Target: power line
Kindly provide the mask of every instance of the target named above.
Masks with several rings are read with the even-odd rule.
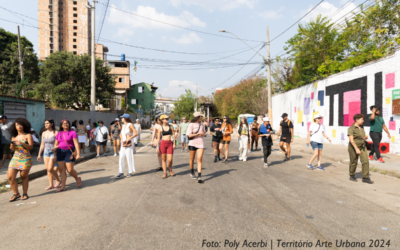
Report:
[[[270,43],[277,39],[279,37],[290,29],[295,25],[298,23],[311,12],[316,8],[323,2],[325,1],[323,0],[320,2],[313,8],[309,11],[296,22],[280,34],[271,40]]]
[[[140,15],[137,14],[132,12],[117,8],[118,7],[110,6],[110,8],[112,8],[128,14],[130,14],[139,17],[156,22],[175,27],[188,30],[195,32],[204,34],[209,35],[226,38],[230,39],[239,40],[238,38],[211,33],[193,29],[165,22]],[[254,42],[263,42],[265,41],[252,40],[246,39],[242,39],[242,40]],[[103,3],[99,3],[99,4],[103,4],[104,5]]]
[[[97,41],[98,43],[98,41],[100,38],[100,37],[104,23],[105,17],[106,19],[106,14],[108,9],[109,3],[110,0],[107,0],[107,4],[104,12],[102,23],[100,27],[100,29]],[[101,4],[100,1],[99,3]]]

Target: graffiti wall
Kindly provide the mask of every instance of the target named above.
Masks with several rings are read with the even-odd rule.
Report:
[[[381,114],[390,133],[390,139],[384,131],[382,142],[389,143],[391,153],[400,153],[400,51],[397,51],[394,55],[360,66],[313,83],[281,94],[274,95],[272,100],[273,116],[273,124],[275,129],[278,129],[282,113],[288,113],[289,119],[293,121],[295,135],[302,137],[306,137],[310,125],[313,121],[313,117],[318,114],[323,116],[322,122],[325,127],[326,134],[331,138],[333,143],[340,144],[348,144],[349,140],[347,134],[347,128],[354,123],[353,116],[358,113],[364,114],[365,119],[364,128],[368,135],[370,125],[368,117],[371,113],[370,106],[375,105],[381,107]]]

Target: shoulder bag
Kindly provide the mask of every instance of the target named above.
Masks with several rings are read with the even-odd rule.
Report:
[[[105,139],[107,142],[108,137],[108,133],[103,134],[101,131],[101,128],[103,127],[99,127],[99,131],[102,135],[104,141]]]
[[[321,125],[320,123],[318,129],[315,133],[311,134],[310,133],[310,137],[316,134],[319,130],[321,126]]]
[[[197,134],[199,131],[202,125],[203,124],[199,124],[199,127],[196,133],[193,134]],[[191,137],[187,136],[188,140],[192,140],[196,137]]]
[[[63,137],[64,141],[68,147],[72,154],[70,157],[70,160],[75,159],[75,152],[73,152],[65,138],[65,134],[63,131]]]

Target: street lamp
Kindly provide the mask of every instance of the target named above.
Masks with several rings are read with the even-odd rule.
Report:
[[[271,123],[271,125],[273,121],[272,116],[272,102],[271,83],[271,70],[270,51],[269,32],[269,28],[267,25],[267,45],[268,59],[267,59],[252,47],[240,38],[231,32],[225,30],[223,29],[218,31],[224,33],[229,33],[233,35],[245,44],[252,49],[263,58],[264,62],[268,67],[268,111]]]

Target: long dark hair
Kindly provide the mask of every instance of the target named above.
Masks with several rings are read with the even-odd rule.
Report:
[[[71,131],[71,124],[69,120],[65,119],[63,119],[60,123],[60,131],[64,131],[64,127],[63,129],[62,125],[64,121],[68,122],[69,128],[68,126],[68,131]]]
[[[232,124],[231,123],[229,116],[225,116],[222,118],[226,118],[226,122],[224,123],[228,124]]]
[[[18,132],[16,128],[16,123],[17,123],[23,126],[23,129],[24,133],[29,134],[30,134],[31,128],[31,124],[27,119],[23,118],[17,118],[13,124],[12,122],[11,128],[10,126],[9,131],[12,137],[14,137],[18,136]]]
[[[200,117],[202,116],[196,116],[198,117],[193,117],[191,121],[189,122],[192,123],[198,123],[200,119],[201,122],[201,118]]]
[[[129,118],[124,118],[126,117],[122,118],[125,120],[126,124],[131,123],[133,124],[133,121]]]
[[[241,117],[240,120],[240,126],[238,127],[242,127],[242,125],[245,124],[248,129],[248,123],[246,117]],[[243,124],[242,119],[244,119],[245,122]]]
[[[51,127],[53,131],[56,131],[55,127],[55,123],[53,119],[46,119],[45,122],[47,121],[48,122],[51,124]]]

